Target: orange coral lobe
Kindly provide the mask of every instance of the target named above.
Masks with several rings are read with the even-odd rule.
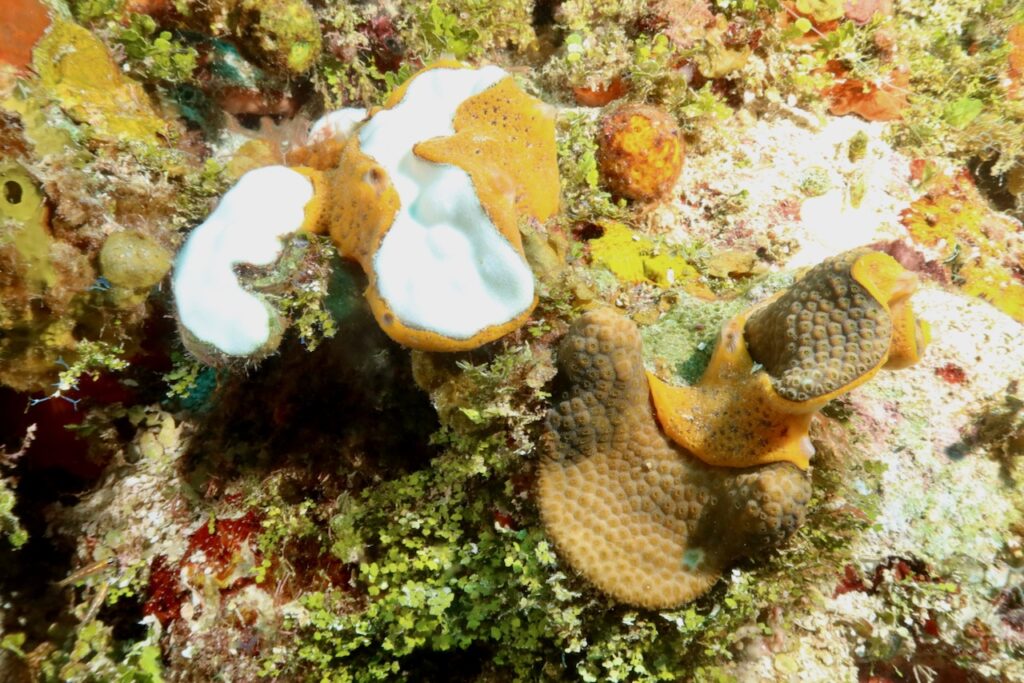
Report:
[[[372,256],[384,235],[393,222],[400,205],[399,196],[385,170],[373,159],[360,150],[358,136],[352,136],[346,144],[337,167],[325,174],[329,200],[323,216],[327,229],[341,256],[357,261],[371,278],[372,289]]]
[[[1019,80],[1024,74],[1024,24],[1018,24],[1011,29],[1008,34],[1007,39],[1011,46],[1011,50],[1008,58],[1011,74]]]
[[[829,259],[812,269],[791,289],[730,320],[724,327],[707,369],[697,385],[676,387],[648,374],[657,419],[669,437],[708,464],[729,467],[746,467],[784,461],[806,470],[813,450],[807,433],[813,413],[833,399],[868,381],[882,368],[897,369],[917,363],[930,338],[927,324],[916,320],[908,297],[917,289],[917,277],[903,269],[891,256],[878,252],[858,250]]]
[[[743,328],[747,315],[741,315],[726,324],[705,374],[697,386],[671,386],[648,372],[652,399],[657,417],[667,436],[708,464],[729,467],[747,467],[775,462],[789,462],[804,470],[809,466],[810,451],[807,438],[812,413],[827,401],[814,401],[802,405],[781,399],[773,389],[767,373],[754,371],[754,364],[743,340]]]

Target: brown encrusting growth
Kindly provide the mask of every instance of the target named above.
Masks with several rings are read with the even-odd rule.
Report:
[[[598,587],[619,601],[650,608],[667,608],[690,601],[709,589],[729,564],[740,557],[765,550],[785,540],[801,523],[811,493],[807,474],[787,462],[740,470],[708,466],[670,441],[660,430],[650,406],[648,385],[641,356],[641,340],[635,324],[609,310],[595,310],[576,321],[559,350],[559,368],[571,386],[565,398],[549,413],[539,477],[539,502],[545,526],[568,562]]]

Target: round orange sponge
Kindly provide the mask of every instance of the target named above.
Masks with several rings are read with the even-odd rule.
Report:
[[[631,104],[614,109],[601,119],[598,141],[598,163],[604,182],[611,192],[618,196],[633,200],[650,201],[660,199],[669,193],[679,176],[683,164],[684,150],[679,128],[673,118],[665,112],[651,105]]]

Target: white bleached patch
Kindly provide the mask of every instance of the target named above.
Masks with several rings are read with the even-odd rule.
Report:
[[[357,125],[366,118],[367,110],[360,108],[343,108],[325,114],[310,127],[308,138],[309,144],[318,144],[334,139],[345,139],[353,132]]]
[[[709,151],[688,155],[678,187],[682,198],[652,212],[650,229],[666,234],[671,241],[686,243],[699,238],[714,249],[766,250],[784,269],[809,266],[852,248],[903,237],[906,233],[899,216],[917,196],[910,179],[910,159],[893,149],[884,139],[886,124],[867,122],[853,116],[826,117],[819,127],[809,127],[804,119],[795,122],[792,117],[771,117],[752,121],[736,116],[718,130],[707,131]],[[865,153],[861,159],[850,160],[850,143],[858,134],[867,139]],[[817,196],[808,196],[812,183],[825,191]]]
[[[246,173],[224,196],[215,210],[204,223],[193,230],[176,260],[172,285],[180,322],[199,340],[215,347],[225,354],[241,356],[254,354],[270,340],[272,311],[256,296],[242,287],[233,268],[241,264],[263,266],[272,264],[280,255],[282,248],[281,238],[299,229],[304,222],[304,208],[313,196],[313,184],[306,176],[282,166],[270,166]]]
[[[525,312],[533,302],[534,290],[533,275],[524,259],[493,225],[480,203],[469,175],[455,165],[430,163],[414,155],[413,146],[420,141],[454,135],[453,120],[457,107],[465,100],[488,89],[507,75],[502,69],[492,66],[479,69],[432,69],[414,78],[401,102],[391,109],[379,112],[358,130],[361,150],[385,168],[402,204],[373,261],[378,293],[404,325],[456,339],[468,339],[490,326],[503,324]]]
[[[909,190],[909,160],[893,151],[882,139],[884,124],[866,122],[852,116],[831,119],[819,133],[812,149],[819,150],[818,162],[827,175],[830,189],[822,195],[805,199],[801,208],[800,221],[794,233],[801,246],[788,263],[789,267],[810,266],[838,253],[876,241],[903,235],[899,228],[900,212],[907,207],[912,194]],[[852,161],[848,157],[849,142],[857,133],[863,133],[868,141],[864,159]],[[855,192],[861,196],[859,204],[853,200]]]

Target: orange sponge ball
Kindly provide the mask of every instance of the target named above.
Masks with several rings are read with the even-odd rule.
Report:
[[[611,192],[626,199],[648,201],[660,199],[670,192],[681,171],[684,155],[684,146],[678,126],[672,117],[664,111],[649,105],[631,104],[614,109],[603,117],[600,123],[598,146],[599,168],[605,184]]]

